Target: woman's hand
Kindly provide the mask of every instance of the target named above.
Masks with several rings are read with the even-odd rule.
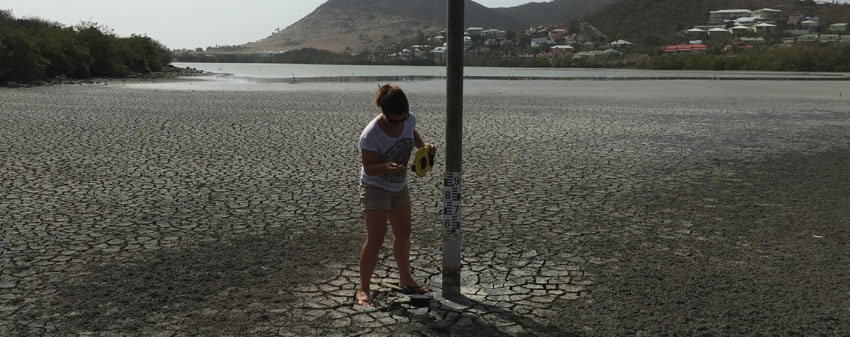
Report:
[[[402,171],[405,169],[405,165],[401,164],[398,164],[394,162],[387,162],[383,164],[383,165],[386,172],[394,174]]]
[[[429,147],[429,154],[431,155],[435,155],[436,153],[436,147],[434,144],[430,143],[425,143],[425,146],[428,147]]]

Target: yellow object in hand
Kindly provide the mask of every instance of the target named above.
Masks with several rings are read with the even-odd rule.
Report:
[[[413,162],[411,166],[411,170],[416,173],[416,177],[424,177],[431,169],[434,163],[434,155],[430,154],[430,146],[424,146],[418,150],[415,154]]]

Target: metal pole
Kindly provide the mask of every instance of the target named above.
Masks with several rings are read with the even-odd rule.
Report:
[[[456,297],[460,295],[461,245],[461,195],[462,147],[463,75],[464,35],[464,0],[448,0],[448,17],[447,84],[446,137],[446,171],[444,175],[444,200],[442,286],[442,294],[444,298]]]

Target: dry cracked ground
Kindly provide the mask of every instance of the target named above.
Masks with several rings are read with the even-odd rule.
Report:
[[[388,238],[375,275],[376,308],[357,307],[352,299],[358,280],[358,253],[365,236],[358,203],[359,132],[377,112],[370,104],[372,84],[318,85],[280,85],[284,90],[206,91],[144,89],[118,85],[63,86],[0,90],[0,336],[243,336],[247,335],[576,336],[850,336],[850,108],[846,83],[733,81],[529,82],[469,81],[465,105],[463,207],[463,298],[441,298],[441,159],[428,177],[410,179],[414,202],[412,264],[415,277],[434,290],[430,305],[418,308],[392,289],[397,276]],[[443,148],[445,99],[438,83],[404,83],[424,137]]]

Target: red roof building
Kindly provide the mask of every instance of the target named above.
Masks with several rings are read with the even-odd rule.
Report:
[[[680,45],[670,45],[665,47],[664,52],[670,54],[704,54],[707,50],[707,45],[701,44],[682,44]]]

